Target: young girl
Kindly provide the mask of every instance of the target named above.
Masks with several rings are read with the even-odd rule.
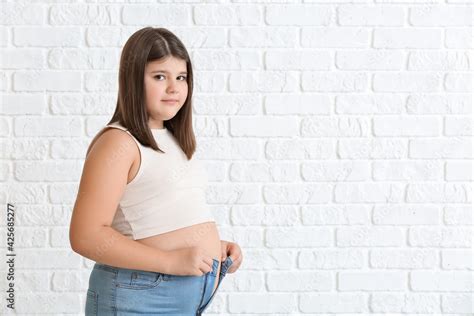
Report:
[[[167,29],[147,27],[134,33],[125,44],[120,60],[118,101],[113,116],[106,126],[95,136],[88,149],[70,227],[70,243],[74,251],[96,262],[90,275],[86,301],[86,315],[134,315],[138,314],[199,315],[207,308],[226,273],[235,271],[243,258],[238,244],[221,241],[214,219],[205,201],[206,174],[202,164],[192,157],[196,147],[192,124],[192,104],[193,76],[190,58],[182,42]]]

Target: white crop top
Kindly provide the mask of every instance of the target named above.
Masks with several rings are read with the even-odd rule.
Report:
[[[118,206],[112,223],[112,227],[131,239],[140,239],[171,231],[196,224],[215,220],[206,202],[205,191],[208,180],[206,172],[201,162],[195,159],[188,160],[172,133],[167,129],[150,129],[158,145],[165,153],[159,152],[144,146],[124,127],[117,122],[106,126],[124,130],[132,137],[138,146],[141,158],[139,170],[131,182],[127,184]]]

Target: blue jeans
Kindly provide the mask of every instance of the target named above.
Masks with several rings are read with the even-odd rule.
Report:
[[[91,271],[87,293],[85,315],[155,315],[159,314],[170,315],[201,315],[211,302],[229,268],[233,262],[229,255],[222,263],[216,291],[213,292],[213,286],[217,277],[218,260],[213,259],[212,271],[200,276],[180,276],[148,271],[127,269],[96,263]]]

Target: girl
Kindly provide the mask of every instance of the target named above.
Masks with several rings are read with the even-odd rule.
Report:
[[[93,139],[88,149],[70,226],[70,243],[74,251],[96,262],[90,275],[86,301],[86,315],[133,315],[138,314],[199,315],[207,308],[226,273],[235,271],[242,261],[242,254],[237,244],[221,241],[214,219],[205,201],[206,173],[200,162],[192,158],[196,145],[192,124],[192,103],[193,77],[191,61],[182,42],[167,29],[147,27],[136,32],[126,42],[121,55],[119,74],[119,89],[116,109],[110,121]]]

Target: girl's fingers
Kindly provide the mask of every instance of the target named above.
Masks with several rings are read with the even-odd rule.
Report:
[[[213,261],[213,259],[208,257],[208,258],[205,259],[205,263],[208,265],[210,270],[209,271],[213,270],[212,269]]]
[[[240,256],[238,257],[233,261],[233,265],[234,265],[242,260],[242,255],[238,255]]]
[[[201,271],[205,272],[203,273],[207,273],[211,271],[212,271],[212,264],[210,265],[206,260],[202,262],[200,267]]]
[[[206,274],[208,271],[207,272],[208,267],[207,264],[204,263],[203,262],[199,268],[202,273],[202,274]]]

